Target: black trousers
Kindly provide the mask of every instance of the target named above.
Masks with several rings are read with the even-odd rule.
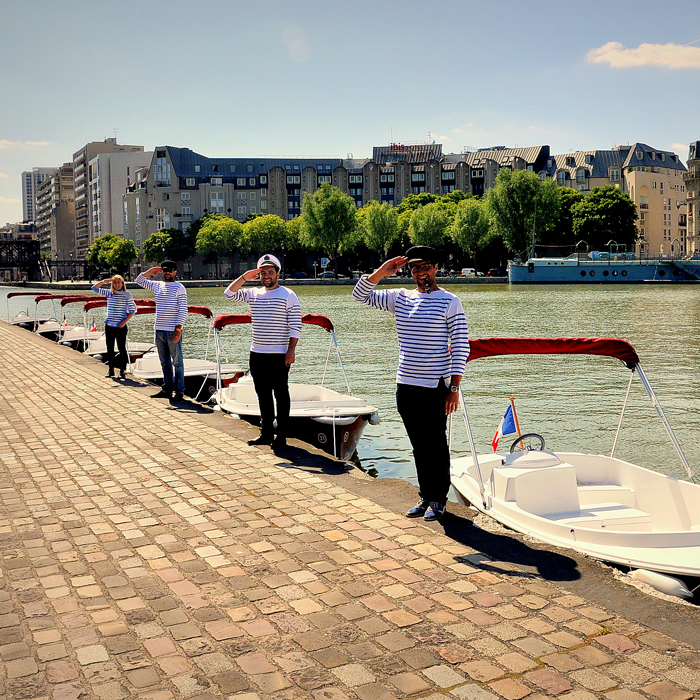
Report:
[[[291,404],[288,383],[289,367],[285,362],[285,354],[250,352],[249,367],[258,399],[261,415],[261,434],[267,437],[272,436],[275,431],[273,425],[275,418],[275,401],[277,412],[277,435],[286,439]]]
[[[127,358],[126,341],[128,329],[126,325],[123,328],[105,325],[105,333],[106,347],[107,363],[110,368],[116,368],[121,370],[125,370],[127,365]],[[114,350],[115,340],[119,356],[115,360]]]
[[[397,384],[397,408],[405,427],[412,446],[420,496],[425,501],[446,504],[450,483],[450,457],[446,431],[447,419],[445,412],[445,402],[449,389],[442,378],[436,389],[402,384]]]

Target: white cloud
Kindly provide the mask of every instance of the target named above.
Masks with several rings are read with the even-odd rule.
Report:
[[[17,141],[15,142],[4,139],[0,139],[0,150],[12,148],[26,148],[46,146],[51,142],[45,141],[24,141],[26,142]]]
[[[0,178],[7,178],[10,176],[4,173],[0,172]]]
[[[21,199],[0,197],[0,204],[19,204],[21,200],[19,200]]]
[[[287,48],[290,58],[297,63],[303,63],[307,61],[311,53],[310,48],[306,40],[304,32],[298,25],[289,25],[283,30],[282,37],[284,43]]]
[[[686,68],[700,69],[700,47],[686,46],[675,44],[649,44],[645,43],[636,48],[624,48],[620,42],[609,42],[602,46],[590,50],[586,56],[586,61],[590,63],[607,63],[613,68],[627,68],[645,66],[653,66],[673,69]]]
[[[687,153],[689,149],[689,144],[675,143],[673,145],[672,143],[672,148],[676,153],[680,154]]]
[[[465,133],[465,130],[461,128],[458,127],[453,129],[453,132],[458,134]]]
[[[449,137],[445,135],[442,135],[438,137],[438,141],[449,141],[451,140],[450,137]]]

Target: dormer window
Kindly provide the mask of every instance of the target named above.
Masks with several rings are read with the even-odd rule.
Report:
[[[637,150],[636,153],[636,157],[638,160],[642,160],[643,158],[643,151],[639,150]]]
[[[589,154],[588,153],[585,157],[585,163],[587,164],[591,164],[593,161],[593,155]]]

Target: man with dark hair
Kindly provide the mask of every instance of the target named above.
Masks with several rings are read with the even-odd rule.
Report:
[[[427,246],[414,246],[403,255],[386,261],[371,274],[360,279],[353,290],[353,297],[364,304],[392,313],[396,318],[400,354],[397,375],[397,407],[412,445],[419,487],[419,502],[405,514],[410,518],[423,516],[425,520],[438,520],[444,515],[450,483],[450,456],[446,433],[447,416],[457,409],[460,385],[469,353],[468,327],[462,305],[458,297],[438,287],[436,281],[439,258],[435,250]],[[378,291],[374,289],[381,280],[394,274],[407,263],[416,285],[415,289],[387,289]]]
[[[259,403],[261,419],[261,432],[259,437],[249,441],[249,445],[272,445],[273,449],[285,448],[291,402],[288,383],[289,370],[295,359],[295,350],[302,328],[300,304],[295,293],[279,285],[280,262],[274,255],[268,254],[259,258],[256,269],[246,271],[228,286],[224,293],[229,299],[250,304],[251,309],[253,336],[249,365]],[[244,282],[259,279],[262,283],[262,288],[242,289]],[[277,407],[277,425],[276,438],[274,429],[275,413],[275,400]]]
[[[175,400],[182,400],[185,388],[184,377],[184,364],[182,350],[182,330],[188,313],[187,306],[187,293],[185,287],[175,280],[177,272],[177,263],[166,259],[160,266],[151,268],[137,277],[135,283],[155,293],[156,306],[155,327],[155,341],[163,373],[163,388],[153,397],[158,398],[170,398],[174,396]],[[145,278],[152,277],[162,272],[163,281],[152,281]]]

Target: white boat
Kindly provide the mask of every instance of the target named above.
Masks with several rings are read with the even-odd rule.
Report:
[[[360,397],[352,396],[335,335],[332,322],[326,316],[306,314],[302,316],[302,323],[320,326],[331,334],[331,342],[335,347],[345,381],[348,393],[344,394],[323,386],[328,365],[328,357],[321,384],[311,384],[289,383],[291,401],[289,431],[288,437],[302,440],[342,460],[349,460],[353,455],[367,422],[374,424],[379,422],[377,408],[368,404]],[[226,384],[222,377],[214,400],[222,410],[256,424],[260,423],[260,409],[252,378],[248,374],[235,383]],[[219,359],[221,352],[220,332],[225,326],[251,322],[251,314],[231,314],[217,317],[214,322],[217,352]]]
[[[31,331],[35,331],[37,324],[37,314],[31,315],[28,308],[20,311],[12,317],[9,316],[9,299],[13,297],[26,296],[35,298],[44,294],[43,292],[29,291],[23,291],[21,292],[9,292],[6,297],[8,322],[12,324]],[[43,322],[47,321],[50,317],[46,316],[38,320]]]
[[[51,300],[52,304],[57,300],[62,300],[76,295],[56,294],[47,293],[38,295],[34,298],[36,308],[35,317],[35,325],[34,332],[39,335],[54,341],[59,341],[64,333],[74,327],[66,323],[65,319],[59,320],[60,314],[56,313],[45,320],[39,320],[38,309],[39,303],[47,300]]]
[[[185,394],[199,401],[205,402],[210,400],[216,391],[218,363],[207,359],[205,354],[205,359],[198,359],[184,358]],[[133,362],[130,372],[137,379],[150,382],[159,385],[163,384],[163,373],[156,347]],[[245,370],[240,365],[227,363],[221,366],[221,374],[224,382],[234,382],[244,375]],[[193,314],[199,314],[210,320],[213,315],[210,309],[204,306],[188,306],[188,313]],[[149,312],[139,306],[136,313],[145,313]],[[156,307],[152,306],[150,312],[154,312]]]
[[[88,327],[87,318],[87,314],[84,312],[84,322],[82,326],[74,326],[63,331],[58,342],[81,352],[83,352],[91,341],[101,338],[104,333],[93,327]],[[100,300],[104,297],[92,295],[76,295],[63,298],[59,301],[63,311],[63,317],[64,325],[66,325],[66,312],[65,308],[68,304],[77,303],[83,303],[95,300]]]
[[[613,457],[622,424],[621,415],[610,456],[545,449],[544,439],[538,434],[516,437],[509,451],[484,454],[477,454],[463,396],[461,402],[472,455],[453,459],[451,466],[452,485],[461,500],[508,527],[547,543],[572,549],[597,559],[637,569],[688,576],[700,576],[700,486],[696,485],[688,462],[642,369],[636,351],[627,341],[612,339],[548,339],[494,338],[471,341],[470,360],[501,355],[522,354],[566,354],[610,356],[619,359],[631,370],[630,383],[635,375],[639,377],[688,475],[689,483]]]
[[[89,341],[84,351],[87,355],[106,362],[106,356],[107,348],[105,335],[101,334],[100,336]],[[155,349],[155,344],[147,342],[132,342],[127,338],[126,345],[129,358],[128,362],[131,363],[145,354]],[[155,313],[155,302],[152,300],[135,300],[137,308],[136,314],[139,315],[146,313]],[[90,311],[96,308],[103,308],[107,306],[107,299],[101,296],[84,304],[83,309],[86,314]]]

